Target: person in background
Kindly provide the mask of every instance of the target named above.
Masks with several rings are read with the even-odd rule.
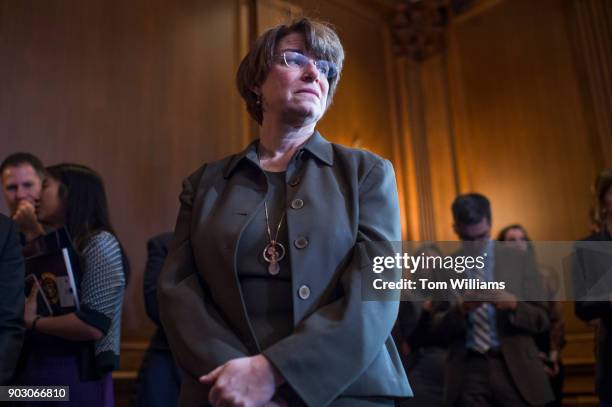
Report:
[[[24,317],[26,328],[36,334],[31,351],[26,355],[25,366],[17,381],[17,385],[38,386],[70,386],[70,402],[62,405],[85,406],[113,406],[114,400],[111,371],[117,368],[119,359],[121,315],[128,265],[122,249],[110,223],[105,189],[101,177],[94,171],[84,166],[73,164],[60,164],[48,168],[38,210],[39,219],[57,229],[66,227],[72,238],[76,250],[79,255],[81,272],[79,288],[80,310],[65,315],[41,317],[37,312],[37,288],[35,284],[26,301]]]
[[[612,407],[612,293],[607,293],[606,297],[596,301],[592,299],[583,302],[578,298],[575,304],[575,312],[580,319],[592,323],[598,319],[597,345],[596,370],[596,391],[601,403],[601,407]],[[612,170],[608,169],[601,172],[595,180],[595,229],[592,234],[583,239],[584,241],[603,242],[612,242]],[[594,273],[598,271],[585,269],[585,271]],[[609,263],[604,266],[609,267]]]
[[[17,225],[7,217],[0,213],[0,386],[8,385],[12,378],[24,337],[23,314],[25,297],[24,292],[24,261],[21,253],[22,249],[19,239]]]
[[[417,293],[409,292],[407,298],[401,300],[397,326],[401,353],[404,359],[404,365],[414,393],[414,398],[403,401],[396,405],[403,407],[444,407],[444,373],[446,361],[448,344],[447,336],[437,323],[437,317],[451,305],[444,294],[438,295],[431,290],[425,290]],[[443,272],[430,268],[420,268],[412,277],[413,282],[423,278],[434,281],[444,278]],[[439,248],[434,244],[422,246],[416,251],[415,255],[436,256],[443,256]]]
[[[536,344],[540,352],[539,354],[545,371],[549,377],[555,400],[547,404],[550,407],[560,407],[562,403],[564,374],[564,369],[561,357],[561,351],[565,345],[565,324],[562,312],[561,302],[559,302],[560,292],[560,282],[558,274],[550,266],[538,264],[538,270],[541,276],[546,294],[546,303],[551,327],[546,331],[535,336]],[[512,224],[504,228],[499,232],[497,240],[509,242],[511,246],[528,253],[535,258],[535,250],[525,228],[519,224]]]
[[[3,193],[12,218],[17,224],[22,235],[22,243],[33,240],[39,236],[43,235],[45,231],[41,223],[37,220],[36,211],[41,192],[45,174],[45,170],[41,161],[35,156],[29,153],[14,153],[7,157],[0,165],[0,178],[2,183]]]
[[[494,297],[478,300],[464,292],[462,298],[440,316],[440,329],[445,329],[450,342],[446,367],[445,394],[447,404],[464,407],[497,406],[501,407],[532,406],[542,406],[554,399],[548,379],[537,356],[538,352],[533,336],[546,331],[550,325],[545,305],[538,301],[525,301],[520,298],[533,299],[542,292],[539,276],[533,258],[518,250],[495,245],[491,238],[492,215],[490,202],[484,195],[477,193],[459,195],[452,204],[452,211],[455,231],[462,243],[462,248],[456,255],[468,253],[485,257],[484,267],[466,271],[468,278],[484,281],[505,282],[506,288]]]
[[[136,405],[140,407],[172,407],[177,406],[181,381],[181,374],[173,358],[159,315],[159,309],[157,297],[157,285],[164,261],[168,253],[168,246],[174,233],[164,233],[151,238],[146,245],[148,253],[143,283],[145,306],[146,313],[156,326],[155,332],[146,351],[139,371],[137,388]]]
[[[252,117],[261,125],[261,137],[237,154],[206,164],[184,181],[174,236],[159,284],[160,313],[172,351],[184,372],[179,405],[260,406],[270,403],[294,406],[392,406],[395,400],[413,395],[390,333],[398,313],[398,301],[362,301],[362,273],[372,242],[396,242],[401,240],[398,195],[392,163],[370,152],[349,148],[327,141],[315,128],[330,104],[342,70],[344,51],[335,30],[325,24],[304,18],[290,24],[274,27],[262,34],[240,64],[237,76],[238,87]]]

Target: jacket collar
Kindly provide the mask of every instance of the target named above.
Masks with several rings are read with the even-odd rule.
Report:
[[[299,154],[303,151],[307,151],[316,158],[329,166],[333,166],[333,148],[331,143],[327,140],[316,130],[311,137],[307,141],[295,154]],[[259,165],[259,161],[257,155],[257,147],[259,143],[259,139],[253,141],[242,151],[231,158],[224,170],[224,177],[228,179],[237,167],[245,162],[249,162],[258,167]]]
[[[305,144],[300,150],[304,150],[308,152],[321,161],[329,166],[333,166],[333,148],[331,143],[327,140],[316,130],[313,134]]]

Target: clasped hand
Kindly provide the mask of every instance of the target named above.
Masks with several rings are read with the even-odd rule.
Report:
[[[282,377],[271,363],[263,355],[251,356],[231,360],[215,369],[206,375],[199,377],[200,383],[212,386],[209,393],[208,400],[214,407],[262,407],[287,406],[282,400],[273,399],[276,389],[283,381]]]

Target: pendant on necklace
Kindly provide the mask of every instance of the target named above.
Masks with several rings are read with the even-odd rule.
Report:
[[[275,275],[279,274],[280,270],[280,266],[279,263],[275,262],[271,262],[268,266],[268,271],[270,275]]]
[[[283,245],[275,241],[272,241],[266,245],[263,251],[263,256],[265,261],[269,263],[268,270],[271,275],[277,275],[280,271],[280,266],[279,262],[284,258],[285,254],[285,249]]]

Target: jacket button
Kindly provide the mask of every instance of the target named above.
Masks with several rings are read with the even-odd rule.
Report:
[[[309,243],[307,238],[303,237],[298,237],[294,242],[295,247],[299,249],[302,249],[306,247]]]
[[[294,209],[301,209],[304,205],[304,203],[302,199],[296,198],[298,199],[294,199],[291,203],[291,207]]]
[[[298,292],[299,297],[303,300],[305,300],[309,298],[310,294],[310,289],[307,285],[303,285],[299,287]]]
[[[289,185],[293,187],[297,186],[300,182],[301,180],[300,176],[295,176],[289,183]]]

